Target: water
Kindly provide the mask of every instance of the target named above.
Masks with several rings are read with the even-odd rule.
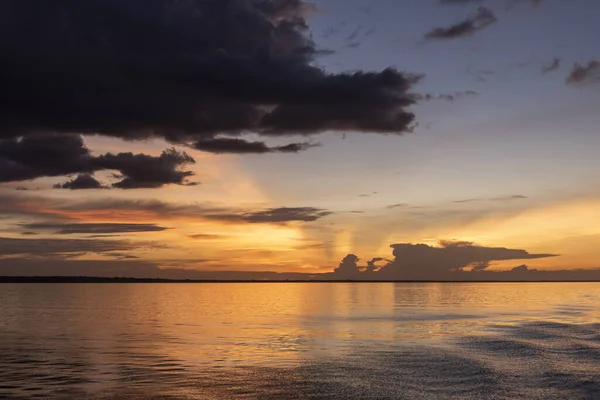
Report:
[[[473,283],[417,284],[373,283],[259,283],[248,284],[0,284],[0,398],[5,399],[307,399],[600,399],[600,283]]]

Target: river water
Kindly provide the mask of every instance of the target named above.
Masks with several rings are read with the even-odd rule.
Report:
[[[260,283],[136,284],[0,284],[0,399],[14,399],[400,399],[600,399],[600,283]]]

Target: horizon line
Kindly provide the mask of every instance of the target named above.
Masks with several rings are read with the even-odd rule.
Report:
[[[541,279],[529,280],[525,279],[493,280],[375,280],[333,279],[329,280],[323,279],[264,279],[180,279],[158,278],[111,277],[77,276],[0,276],[0,284],[3,283],[599,283],[600,279],[587,280],[577,279],[572,280],[566,279],[557,280],[547,279]]]

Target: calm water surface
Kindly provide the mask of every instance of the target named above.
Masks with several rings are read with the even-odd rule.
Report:
[[[383,283],[258,283],[246,284],[0,284],[0,399],[93,399],[305,399],[600,399],[600,283],[481,283],[409,284]]]

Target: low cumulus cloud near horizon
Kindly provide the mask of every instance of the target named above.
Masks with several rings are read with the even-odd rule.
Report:
[[[338,268],[334,271],[334,275],[351,279],[372,278],[391,280],[443,280],[451,278],[457,273],[470,268],[472,272],[480,272],[488,269],[492,261],[527,260],[556,257],[556,254],[532,254],[524,250],[499,247],[487,247],[464,241],[441,241],[437,247],[424,244],[401,243],[391,245],[392,253],[395,259],[378,268],[373,267],[375,262],[383,260],[382,258],[375,258],[368,262],[365,270],[357,265],[359,258],[351,253],[343,259]]]
[[[266,139],[318,134],[328,131],[351,131],[401,134],[412,130],[416,118],[409,108],[419,100],[410,92],[422,76],[390,68],[379,71],[360,71],[349,73],[331,73],[315,66],[314,62],[323,52],[311,38],[308,22],[315,6],[303,0],[265,1],[238,0],[174,1],[70,0],[42,2],[35,0],[6,0],[0,6],[0,49],[5,56],[0,77],[0,152],[1,182],[14,182],[52,176],[73,176],[55,187],[64,189],[157,188],[171,184],[179,185],[194,184],[191,171],[184,168],[195,160],[181,151],[166,151],[159,157],[133,153],[122,153],[91,156],[78,135],[100,135],[134,141],[158,138],[180,147],[219,154],[241,154],[296,153],[318,145],[305,140],[276,146],[246,139],[248,134],[257,134]],[[94,173],[103,170],[117,171],[119,181],[106,184],[94,177]],[[40,168],[40,150],[51,145],[53,151],[43,155],[44,165],[57,165],[51,169]]]
[[[248,270],[236,270],[234,264],[228,269],[197,270],[189,267],[183,268],[186,260],[155,261],[140,260],[126,252],[137,248],[127,241],[100,241],[44,239],[36,241],[37,254],[48,257],[12,257],[3,259],[0,265],[0,274],[7,276],[78,276],[189,279],[220,279],[224,280],[263,279],[282,280],[286,279],[317,280],[387,280],[395,281],[410,280],[436,281],[519,280],[596,280],[600,278],[600,270],[539,270],[517,262],[559,256],[555,254],[535,254],[519,249],[480,246],[470,242],[454,241],[442,241],[436,246],[413,243],[392,244],[393,260],[377,256],[367,261],[365,266],[359,266],[360,258],[353,254],[348,254],[333,272],[311,273],[277,272],[277,269],[260,271]],[[31,245],[24,240],[0,238],[0,254],[15,255],[31,252]],[[505,271],[489,271],[493,261],[507,261],[514,260],[517,266]],[[93,251],[114,258],[113,260],[95,260],[73,259],[88,251]],[[211,262],[215,260],[193,260],[193,264]]]

